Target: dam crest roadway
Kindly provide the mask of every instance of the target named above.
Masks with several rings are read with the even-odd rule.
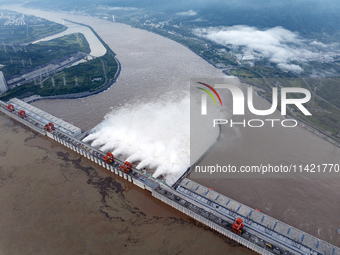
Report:
[[[8,103],[0,101],[0,111],[10,117],[37,132],[54,140],[111,172],[116,174],[141,188],[149,191],[151,195],[187,215],[231,239],[260,254],[281,254],[340,255],[340,249],[328,243],[291,226],[275,219],[255,209],[249,207],[229,198],[228,197],[189,179],[185,178],[188,171],[172,186],[148,174],[133,167],[130,163],[116,158],[110,153],[103,152],[82,141],[87,134],[82,132],[79,128],[18,99],[11,99]]]

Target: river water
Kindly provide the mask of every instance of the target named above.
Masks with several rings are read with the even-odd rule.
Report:
[[[92,31],[87,27],[69,22],[63,20],[62,24],[68,27],[66,30],[57,34],[43,38],[32,43],[37,43],[43,41],[47,41],[63,36],[74,33],[82,33],[85,37],[90,47],[90,53],[88,53],[92,56],[97,57],[103,56],[106,52],[106,49]]]
[[[255,254],[248,250],[212,231],[194,222],[189,218],[152,197],[149,192],[145,191],[96,165],[48,138],[40,136],[29,129],[0,113],[0,208],[0,254],[137,254],[223,254]]]
[[[122,65],[122,72],[115,85],[105,92],[87,98],[72,100],[36,101],[34,105],[46,111],[64,119],[87,131],[102,121],[105,115],[109,112],[123,106],[145,101],[150,102],[156,101],[164,95],[181,93],[184,88],[188,87],[190,78],[218,78],[223,77],[220,70],[216,69],[186,48],[170,40],[143,30],[132,28],[126,25],[89,17],[33,10],[22,10],[26,13],[32,14],[52,20],[61,22],[61,18],[82,22],[91,26],[114,51]],[[214,179],[195,176],[195,180],[247,205],[257,208],[266,213],[334,244],[340,247],[340,236],[336,231],[340,226],[339,212],[340,208],[340,179],[308,178],[268,179],[232,179],[224,178]],[[311,159],[321,163],[339,163],[340,154],[339,149],[300,127],[290,129],[274,128],[252,129],[246,128],[240,129],[237,135],[231,134],[229,129],[223,128],[220,142],[202,159],[206,163],[213,163],[227,155],[230,162],[237,165],[243,162],[250,164],[289,162],[311,163]],[[126,125],[133,125],[133,120]]]

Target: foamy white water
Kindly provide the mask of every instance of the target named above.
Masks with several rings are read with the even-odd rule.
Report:
[[[190,130],[190,99],[189,94],[179,98],[175,95],[168,93],[155,102],[142,102],[130,105],[125,105],[117,110],[114,110],[105,116],[105,120],[95,127],[91,132],[83,141],[90,142],[92,146],[96,147],[105,152],[109,151],[120,158],[128,161],[132,163],[137,163],[136,167],[139,169],[146,168],[148,172],[156,178],[162,176],[168,184],[173,184],[192,163],[189,161],[195,162],[202,156],[218,137],[219,129],[211,130],[210,123],[207,122],[196,125]],[[201,138],[194,141],[190,140],[190,132],[193,131],[198,134],[204,134]],[[196,101],[191,104],[199,107],[200,102]],[[194,146],[194,150],[190,150],[190,146]]]
[[[61,23],[62,18],[91,25],[116,54],[122,66],[122,71],[115,85],[103,93],[86,98],[74,100],[37,101],[35,105],[86,130],[92,128],[104,119],[104,123],[111,126],[110,133],[116,143],[121,139],[121,130],[125,128],[125,140],[130,142],[133,146],[123,145],[123,141],[118,145],[114,146],[108,145],[102,149],[111,148],[114,152],[123,154],[132,161],[141,161],[140,167],[144,165],[157,170],[153,173],[155,176],[166,175],[166,181],[171,183],[190,166],[189,149],[189,96],[175,96],[189,93],[189,79],[199,77],[206,78],[225,77],[220,70],[214,68],[206,62],[183,46],[160,36],[122,24],[101,20],[97,18],[27,9],[16,9],[20,11]],[[199,151],[203,152],[214,142],[217,135],[212,134],[213,139],[206,138],[206,145]],[[141,107],[149,113],[143,116],[154,116],[155,119],[139,118],[137,114],[142,114]],[[154,128],[151,132],[141,130],[140,126],[148,126]],[[129,147],[143,146],[137,151]],[[108,138],[105,136],[94,143],[100,145],[100,140]],[[152,132],[156,128],[166,133]],[[163,116],[162,112],[167,112],[171,117]],[[143,139],[143,145],[138,145],[139,139]],[[96,134],[101,135],[102,130]],[[170,139],[165,139],[167,134]],[[162,103],[158,103],[160,99]]]
[[[190,136],[189,113],[189,96],[183,98],[175,101],[170,100],[145,103],[125,106],[106,115],[105,120],[92,130],[94,132],[83,140],[87,142],[91,141],[92,145],[99,148],[103,151],[110,151],[115,155],[121,155],[126,160],[132,163],[138,162],[137,168],[157,169],[154,173],[154,177],[164,176],[167,183],[173,184],[183,172],[189,167],[190,159]]]

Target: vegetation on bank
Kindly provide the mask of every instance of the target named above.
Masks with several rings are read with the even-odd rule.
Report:
[[[5,66],[1,70],[8,81],[13,75],[20,75],[28,72],[39,66],[47,64],[52,60],[61,59],[65,57],[68,57],[79,52],[87,53],[91,52],[89,46],[83,34],[79,33],[75,33],[58,38],[49,41],[36,43],[37,44],[19,45],[0,47],[0,63]]]
[[[114,52],[105,44],[107,52],[104,56],[92,59],[64,69],[54,74],[47,77],[38,78],[31,82],[8,90],[8,91],[0,96],[0,100],[8,100],[14,97],[22,98],[34,95],[38,95],[43,97],[48,96],[54,96],[86,92],[94,92],[100,90],[112,81],[118,69],[118,64],[115,58]],[[32,69],[64,57],[68,57],[78,52],[89,53],[90,49],[85,38],[81,33],[68,35],[48,41],[35,44],[30,44],[26,46],[16,46],[15,51],[5,53],[4,49],[0,50],[0,62],[8,64],[1,69],[7,77],[27,72]],[[9,60],[7,56],[13,56]],[[100,37],[96,35],[102,41]]]
[[[0,42],[7,44],[19,44],[32,42],[37,40],[63,31],[67,29],[67,27],[63,25],[56,23],[40,18],[33,16],[27,15],[23,15],[15,12],[9,11],[2,11],[4,17],[9,17],[13,20],[17,19],[24,22],[11,24],[9,25],[5,23],[9,20],[4,18],[0,20]]]
[[[71,34],[48,41],[40,42],[35,44],[29,43],[54,34],[56,34],[68,28],[67,27],[41,18],[21,14],[11,11],[2,11],[2,17],[0,20],[0,41],[3,45],[0,48],[0,67],[7,81],[14,78],[43,67],[49,64],[58,62],[80,52],[86,54],[90,54],[90,47],[84,35],[80,33]],[[12,88],[0,96],[0,100],[7,100],[14,97],[22,98],[33,95],[48,96],[53,96],[85,92],[94,92],[103,88],[112,82],[118,69],[118,64],[112,51],[91,27],[88,26],[108,51],[104,56],[85,61],[74,66],[69,67],[51,75],[38,77],[32,82]]]
[[[289,72],[284,72],[276,69],[272,69],[260,66],[257,66],[252,68],[244,67],[227,71],[231,74],[239,77],[243,81],[249,84],[262,88],[265,92],[260,92],[261,96],[271,102],[272,98],[271,89],[274,87],[301,87],[310,91],[312,95],[311,100],[304,106],[311,112],[312,116],[305,117],[297,111],[292,112],[298,117],[306,122],[318,127],[335,137],[340,137],[340,95],[339,78],[335,77],[331,78],[311,78]],[[290,94],[289,97],[298,97],[298,95]]]
[[[291,113],[296,117],[310,124],[323,130],[334,138],[340,139],[340,78],[340,61],[336,61],[325,63],[315,61],[302,64],[304,71],[301,75],[293,72],[283,70],[265,60],[256,60],[252,66],[245,62],[237,59],[235,53],[231,52],[229,48],[206,39],[194,36],[192,31],[196,26],[188,21],[184,27],[179,24],[171,24],[158,27],[146,25],[144,20],[123,19],[122,21],[130,25],[150,31],[171,39],[184,45],[197,54],[217,67],[222,69],[226,74],[230,74],[238,77],[243,81],[247,83],[263,89],[265,92],[260,92],[261,96],[271,102],[272,98],[271,91],[273,87],[302,87],[308,89],[312,94],[312,100],[305,106],[313,115],[307,117],[300,115],[298,110]],[[321,77],[317,78],[310,78],[316,72],[328,74],[328,78]],[[313,33],[314,38],[319,38],[321,34]],[[339,34],[337,38],[340,38]]]
[[[66,68],[52,76],[45,78],[41,83],[39,79],[35,82],[31,82],[25,85],[16,87],[8,91],[0,96],[0,99],[5,101],[11,98],[16,97],[21,98],[33,95],[48,96],[64,95],[67,94],[85,92],[93,92],[98,90],[105,86],[109,79],[113,78],[118,68],[118,65],[113,55],[108,53],[104,55],[104,56],[90,60],[72,67]],[[106,75],[108,79],[105,79]]]

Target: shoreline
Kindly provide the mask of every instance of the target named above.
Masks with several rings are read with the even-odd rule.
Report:
[[[41,100],[69,99],[78,99],[101,93],[102,92],[110,88],[116,81],[119,76],[121,69],[121,64],[115,56],[114,57],[118,65],[117,71],[113,79],[107,85],[100,89],[96,91],[92,92],[85,92],[69,94],[65,94],[56,96],[52,96],[42,97],[38,96],[32,99],[27,98],[23,98],[24,102],[31,103]],[[242,77],[231,75],[228,73],[228,69],[216,66],[213,62],[201,55],[191,49],[186,45],[165,35],[156,32],[143,27],[135,26],[125,22],[116,22],[119,23],[124,24],[134,28],[144,30],[173,41],[183,46],[188,49],[196,55],[218,70],[221,70],[223,74],[235,77],[239,79],[243,84],[254,86],[260,89],[267,89],[260,86],[252,84],[243,80]],[[288,115],[298,121],[298,125],[302,127],[335,146],[340,148],[340,140],[333,137],[325,131],[301,119],[291,115]],[[89,28],[109,52],[115,54],[111,49],[102,39],[91,26],[81,23],[65,19],[67,21],[76,24],[84,26]],[[269,100],[260,94],[257,95],[266,101],[270,102]],[[100,19],[99,16],[89,16]],[[49,10],[54,12],[56,10]]]
[[[309,131],[315,135],[319,137],[337,147],[340,148],[340,140],[331,136],[327,132],[316,126],[300,118],[299,118],[293,114],[287,114],[286,116],[294,119],[298,121],[298,125]],[[246,84],[268,92],[268,88],[262,87],[256,84],[253,84],[244,80],[243,78],[235,76],[244,84]],[[258,96],[270,103],[272,103],[272,102],[260,93],[257,93]],[[222,72],[226,73],[226,70]]]
[[[108,81],[108,84],[101,88],[95,91],[91,92],[84,92],[68,94],[59,95],[55,96],[39,97],[29,100],[22,99],[27,103],[32,103],[41,100],[46,100],[67,99],[78,99],[82,98],[101,93],[108,89],[115,84],[120,74],[121,70],[121,65],[115,54],[112,50],[91,26],[81,23],[65,19],[65,21],[83,26],[89,28],[102,44],[108,52],[105,54],[112,54],[116,62],[118,67],[116,72],[113,78]]]
[[[34,98],[31,99],[27,98],[21,99],[27,103],[31,103],[42,100],[48,100],[67,99],[78,99],[87,97],[98,94],[105,91],[115,84],[120,74],[121,70],[121,65],[118,59],[114,56],[115,59],[118,65],[118,68],[115,75],[108,83],[108,84],[96,91],[90,92],[82,92],[78,93],[66,94],[54,96],[40,97],[41,96]]]
[[[46,100],[69,99],[78,99],[87,97],[101,93],[108,89],[116,83],[116,81],[120,74],[121,69],[121,65],[115,54],[112,50],[91,26],[82,23],[69,20],[65,19],[66,21],[83,26],[88,27],[94,34],[103,45],[106,49],[109,54],[114,54],[114,57],[118,65],[118,68],[114,77],[114,78],[109,81],[108,84],[96,91],[90,92],[85,92],[52,96],[42,97],[38,96],[31,99],[27,98],[22,99],[28,103],[32,103],[41,100]],[[216,66],[213,62],[197,53],[191,49],[186,45],[171,38],[162,34],[143,28],[131,25],[131,24],[120,22],[119,23],[127,25],[134,28],[144,30],[173,41],[183,46],[208,63],[218,70],[220,70],[223,74],[235,77],[239,79],[241,83],[248,85],[254,86],[260,89],[266,90],[266,88],[246,82],[242,77],[235,76],[229,74],[227,69]],[[317,136],[328,142],[334,146],[340,149],[340,141],[326,133],[327,132],[295,116],[289,115],[288,116],[298,120],[298,125],[302,127]],[[271,102],[266,98],[260,94],[257,95],[266,101]],[[220,136],[221,132],[220,132],[216,140],[208,150],[216,143]],[[99,18],[96,16],[90,16],[92,17]]]
[[[210,60],[191,49],[188,46],[169,37],[146,28],[137,27],[130,24],[121,22],[123,24],[131,26],[131,27],[147,31],[163,37],[173,41],[183,46],[204,60],[215,68],[222,71],[223,74],[230,76],[235,77],[239,79],[241,83],[252,86],[265,91],[268,91],[268,89],[264,87],[258,86],[260,85],[250,83],[246,81],[241,77],[230,74],[226,68],[224,67],[219,67],[214,63]],[[321,128],[314,126],[314,125],[292,115],[286,115],[293,118],[298,121],[298,125],[302,127],[308,131],[319,137],[338,148],[340,148],[340,138],[339,140],[331,136],[327,132],[327,131],[321,129]],[[258,96],[267,101],[271,103],[267,98],[262,95],[257,93]],[[220,132],[218,137],[215,142],[208,150],[210,150],[213,145],[214,145],[219,138],[221,132]]]
[[[295,116],[287,114],[287,116],[291,117],[297,120],[298,121],[298,125],[302,127],[308,131],[319,137],[337,147],[340,148],[340,140],[337,139],[331,136],[325,131]],[[265,91],[268,91],[268,89],[255,84],[250,83],[246,81],[241,77],[230,74],[227,69],[220,67],[216,66],[216,64],[211,61],[203,56],[200,55],[182,43],[178,42],[174,40],[169,37],[164,36],[165,38],[169,39],[184,46],[185,47],[204,60],[215,68],[222,71],[223,74],[230,76],[235,77],[239,79],[241,83],[252,86]],[[257,94],[258,96],[267,101],[271,103],[267,98],[262,95],[258,93]],[[216,143],[220,136],[221,132],[220,132],[218,137],[215,142],[208,150],[210,150],[212,146]],[[153,33],[155,32],[147,30],[145,30]],[[154,33],[161,36],[162,36],[164,35]],[[199,158],[201,159],[203,156]]]

